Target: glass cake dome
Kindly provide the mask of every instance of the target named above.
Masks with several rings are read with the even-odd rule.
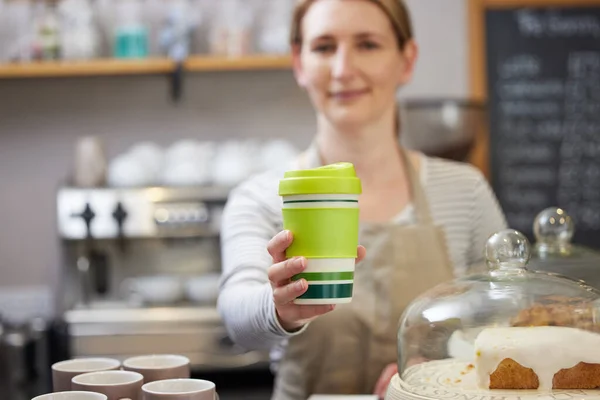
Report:
[[[397,339],[398,353],[398,374],[392,381],[386,399],[433,398],[451,399],[471,390],[473,395],[482,392],[473,379],[468,388],[464,387],[469,370],[476,368],[480,353],[476,339],[485,330],[489,332],[490,328],[559,327],[574,328],[578,331],[600,332],[599,291],[581,281],[570,279],[558,274],[531,270],[528,266],[531,256],[532,248],[527,238],[518,231],[508,229],[496,233],[490,237],[484,251],[488,271],[452,280],[439,285],[419,296],[408,306],[400,320]],[[401,386],[403,395],[393,391]],[[539,378],[541,388],[543,377]]]
[[[584,280],[588,284],[600,290],[600,252],[590,248],[572,243],[572,239],[575,231],[575,225],[572,219],[564,209],[552,207],[540,212],[536,217],[533,225],[533,229],[536,241],[532,249],[532,257],[528,265],[529,270],[537,270],[562,274],[574,279]]]

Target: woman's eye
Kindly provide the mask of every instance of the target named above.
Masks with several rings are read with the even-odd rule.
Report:
[[[327,53],[332,52],[335,50],[335,46],[332,44],[321,44],[313,46],[313,50],[314,52],[323,53]]]
[[[379,48],[379,45],[377,43],[370,41],[359,42],[359,47],[362,49],[370,50],[374,49]]]

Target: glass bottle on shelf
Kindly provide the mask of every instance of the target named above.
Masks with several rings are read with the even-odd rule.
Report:
[[[114,3],[116,14],[114,36],[114,41],[113,54],[115,58],[122,58],[126,59],[133,58],[146,58],[148,55],[148,27],[143,23],[142,14],[143,3],[139,0],[120,0]]]
[[[60,38],[60,22],[55,1],[46,2],[40,1],[34,4],[33,30],[34,30],[32,46],[32,58],[35,60],[56,60],[61,57]]]
[[[254,23],[254,14],[256,3],[248,0],[220,0],[215,6],[215,13],[213,23],[210,34],[210,52],[213,54],[237,57],[247,55],[253,52],[252,39],[252,31]]]

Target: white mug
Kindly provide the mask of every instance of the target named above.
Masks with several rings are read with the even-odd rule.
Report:
[[[121,366],[120,361],[110,358],[95,357],[93,358],[81,358],[62,361],[55,363],[51,366],[52,371],[53,391],[56,392],[65,392],[71,390],[72,378],[80,374],[94,372],[112,370],[118,370]]]
[[[90,392],[74,391],[70,391],[66,392],[60,392],[47,394],[38,396],[31,400],[107,400],[107,396],[103,394],[99,393]]]
[[[72,390],[90,391],[105,394],[109,400],[139,400],[141,393],[141,388],[143,384],[143,376],[137,372],[129,371],[103,371],[101,372],[96,372],[79,375],[72,379]]]
[[[210,381],[197,379],[169,379],[167,380],[157,381],[145,384],[142,388],[143,396],[143,400],[177,400],[181,399],[190,400],[218,400],[219,398],[216,392],[216,388],[214,383]]]
[[[158,354],[154,355],[148,355],[132,357],[127,359],[123,362],[123,369],[127,371],[132,371],[140,373],[144,376],[144,383],[148,383],[161,380],[190,378],[190,361],[187,357],[179,355],[163,354]]]

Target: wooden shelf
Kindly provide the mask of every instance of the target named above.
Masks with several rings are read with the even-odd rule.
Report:
[[[217,57],[193,56],[186,60],[184,66],[185,70],[198,72],[203,71],[221,71],[244,70],[266,70],[289,69],[292,67],[291,57],[287,56],[248,56],[240,58]]]
[[[168,59],[121,60],[113,59],[98,59],[100,60],[82,61],[67,61],[0,64],[0,78],[8,79],[15,78],[40,78],[63,77],[118,75],[158,74],[162,74],[171,72],[175,66],[174,62]]]
[[[176,65],[172,60],[164,58],[127,60],[111,59],[104,59],[85,61],[64,61],[0,64],[0,79],[41,78],[66,77],[99,76],[131,75],[166,74],[174,71]],[[209,71],[264,70],[286,69],[291,68],[291,58],[287,56],[252,56],[237,58],[206,56],[193,56],[184,61],[184,69],[193,72]]]

